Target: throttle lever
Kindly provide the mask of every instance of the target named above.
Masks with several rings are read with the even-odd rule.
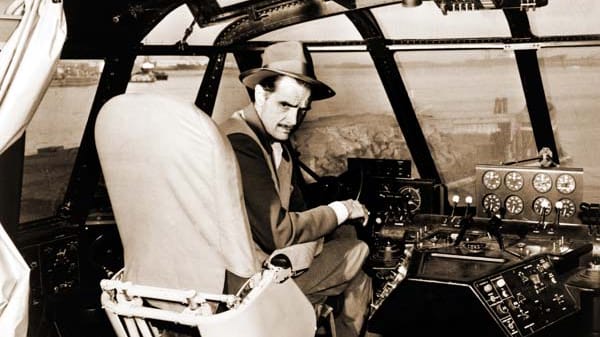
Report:
[[[506,213],[506,209],[504,207],[500,207],[499,213],[493,214],[493,215],[488,222],[488,228],[487,226],[488,233],[492,235],[496,240],[498,244],[501,251],[504,251],[504,246],[503,239],[501,231],[502,227],[502,219]]]
[[[456,247],[461,243],[465,236],[466,232],[473,224],[474,223],[472,214],[467,214],[466,216],[461,219],[459,223],[460,229],[460,230],[456,239],[453,245],[454,246]]]

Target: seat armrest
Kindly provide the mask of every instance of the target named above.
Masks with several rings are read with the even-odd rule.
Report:
[[[293,276],[296,275],[304,271],[309,268],[315,256],[316,256],[322,251],[322,240],[317,240],[293,245],[275,250],[267,259],[264,263],[268,266],[273,264],[272,260],[277,256],[284,255],[290,263]],[[284,263],[284,261],[279,261],[278,263]]]

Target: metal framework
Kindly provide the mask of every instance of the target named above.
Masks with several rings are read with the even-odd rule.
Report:
[[[106,100],[125,91],[135,55],[202,55],[211,58],[195,100],[196,105],[210,115],[213,111],[227,54],[233,53],[241,71],[260,64],[259,52],[270,42],[249,42],[254,38],[272,31],[304,22],[341,14],[346,14],[364,39],[357,41],[307,41],[310,52],[369,52],[421,177],[442,180],[435,164],[394,59],[393,53],[411,50],[444,50],[499,49],[514,51],[538,150],[546,145],[556,154],[556,147],[537,58],[537,49],[559,47],[600,46],[600,35],[547,36],[539,37],[532,35],[526,13],[513,2],[504,11],[512,37],[437,39],[386,39],[369,9],[383,5],[403,3],[399,1],[376,0],[367,2],[345,1],[296,0],[282,1],[274,0],[250,1],[222,8],[213,0],[203,1],[201,7],[197,1],[135,0],[107,6],[99,5],[100,17],[110,18],[110,23],[102,22],[97,29],[88,28],[99,19],[89,17],[77,18],[68,12],[89,12],[81,1],[65,0],[65,10],[73,25],[88,27],[84,31],[71,30],[63,54],[63,58],[104,58],[106,63],[86,128],[61,212],[70,216],[74,223],[81,223],[86,215],[101,173],[93,140],[93,124],[99,109]],[[184,3],[188,5],[198,24],[202,27],[233,18],[237,18],[220,33],[213,46],[176,45],[143,45],[140,40],[168,13]],[[84,20],[92,21],[84,25]]]

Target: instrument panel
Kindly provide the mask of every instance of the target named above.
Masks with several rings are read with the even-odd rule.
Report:
[[[486,217],[488,212],[496,213],[503,207],[506,211],[505,218],[510,219],[539,222],[543,217],[546,222],[555,221],[557,214],[561,223],[580,224],[580,219],[576,216],[578,204],[581,203],[583,191],[583,168],[551,168],[504,166],[500,165],[476,165],[476,191],[479,202],[477,209],[477,216]]]
[[[362,196],[360,200],[364,203],[371,212],[370,221],[375,222],[371,224],[377,228],[388,225],[401,226],[407,225],[412,223],[412,218],[415,214],[422,213],[426,214],[439,212],[442,207],[441,202],[444,198],[442,189],[435,184],[433,180],[419,179],[412,179],[388,177],[369,177]]]
[[[503,272],[489,276],[476,282],[475,287],[480,297],[503,330],[506,336],[528,336],[577,311],[573,300],[567,292],[565,287],[558,279],[549,257],[541,256],[530,260]]]

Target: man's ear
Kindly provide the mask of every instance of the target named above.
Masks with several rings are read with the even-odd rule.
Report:
[[[255,105],[259,107],[263,106],[266,99],[266,92],[263,86],[259,84],[258,83],[255,87],[254,93]]]

